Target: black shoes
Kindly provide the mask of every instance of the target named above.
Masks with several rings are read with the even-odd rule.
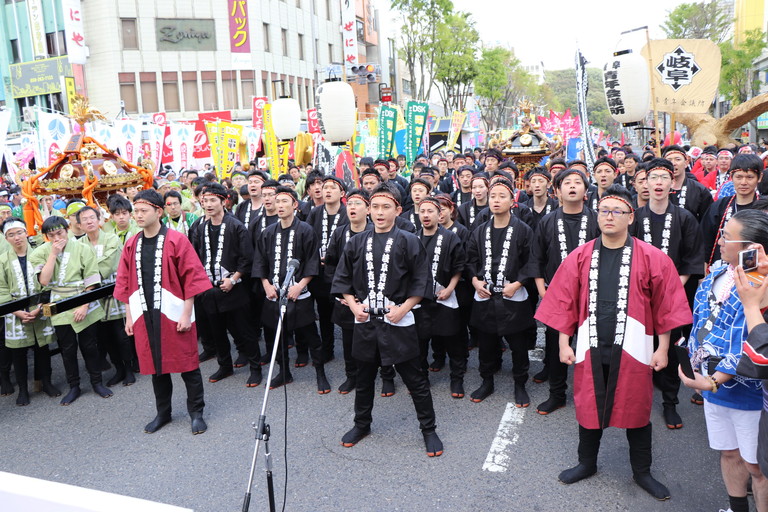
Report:
[[[643,489],[656,499],[662,501],[669,499],[670,495],[668,488],[659,482],[649,473],[633,474],[634,481]]]
[[[193,435],[201,434],[207,431],[207,425],[203,418],[203,412],[194,412],[190,413],[191,421],[191,430]]]
[[[81,394],[81,390],[79,386],[71,387],[69,391],[65,397],[60,400],[60,405],[64,406],[68,406],[79,398]]]
[[[42,391],[50,397],[56,397],[61,396],[61,391],[51,383],[50,379],[44,379],[42,382]]]
[[[18,396],[16,400],[16,406],[25,406],[30,404],[30,400],[28,388],[25,386],[20,385],[19,390]]]
[[[704,401],[703,402],[703,397],[700,393],[696,392],[691,397],[691,403],[695,404],[696,405],[703,405]]]
[[[427,455],[430,457],[440,457],[443,453],[443,446],[442,442],[435,431],[422,433],[424,439]]]
[[[370,428],[364,429],[355,426],[343,436],[341,442],[342,446],[347,447],[351,447],[357,444],[361,440],[365,437],[370,434]]]
[[[233,368],[227,368],[219,367],[219,369],[213,374],[208,379],[210,383],[214,383],[233,375]]]
[[[325,374],[324,368],[323,364],[315,366],[316,374],[317,386],[317,390],[318,394],[329,394],[331,390],[330,384]]]
[[[129,386],[133,385],[136,381],[136,378],[134,373],[130,367],[131,366],[126,366],[126,375],[124,379],[123,380],[123,386]]]
[[[668,429],[679,429],[683,427],[683,423],[681,418],[679,414],[677,413],[675,405],[665,405],[663,410],[665,422]]]
[[[494,393],[494,383],[493,378],[484,378],[481,386],[472,393],[470,398],[472,402],[479,403],[486,399],[489,396]]]
[[[0,396],[9,396],[13,394],[15,390],[13,385],[11,381],[9,372],[2,372],[0,375]]]
[[[380,395],[383,397],[392,397],[395,393],[395,387],[394,380],[390,379],[382,379],[382,386]]]
[[[106,386],[108,387],[112,387],[125,380],[126,376],[126,372],[124,368],[121,370],[117,369],[114,376],[107,381]],[[135,382],[135,377],[134,380]]]
[[[199,355],[199,362],[204,362],[213,359],[216,355],[215,351],[211,351],[207,350],[204,349]]]
[[[259,386],[262,381],[262,371],[260,367],[254,368],[250,368],[250,375],[246,383],[246,387],[255,387]]]
[[[308,365],[309,358],[308,353],[299,353],[296,358],[295,365],[294,365],[296,368],[305,367]]]
[[[534,375],[532,379],[534,383],[541,383],[545,382],[549,379],[549,375],[547,367],[541,370],[541,371]]]
[[[542,415],[547,415],[553,412],[558,409],[565,407],[566,403],[565,399],[560,399],[550,396],[546,401],[540,404],[537,408],[537,412]]]
[[[158,415],[149,423],[144,427],[144,432],[150,434],[154,433],[160,429],[167,424],[171,422],[171,417]]]
[[[348,394],[355,389],[356,385],[356,378],[349,377],[338,387],[338,392],[343,395]]]
[[[561,482],[565,484],[571,484],[587,478],[595,474],[597,471],[596,465],[591,465],[580,463],[578,465],[572,468],[562,471],[558,477]]]
[[[109,388],[105,387],[101,382],[96,384],[92,384],[93,391],[95,392],[103,398],[108,398],[113,396],[113,392]]]
[[[247,359],[245,355],[241,353],[238,353],[238,356],[233,365],[235,369],[236,368],[239,368],[244,367],[248,363]]]
[[[530,403],[530,399],[524,384],[520,384],[516,383],[514,387],[515,405],[518,408],[525,408],[529,407]]]
[[[463,383],[463,378],[452,378],[450,384],[451,394],[452,398],[459,399],[464,398],[465,394]]]
[[[281,367],[279,374],[274,377],[269,384],[270,389],[275,389],[280,387],[286,384],[292,383],[293,381],[292,375],[288,371],[284,371]]]
[[[441,360],[435,359],[429,366],[429,371],[434,372],[438,372],[442,370],[444,368],[445,364],[445,360],[444,358]]]

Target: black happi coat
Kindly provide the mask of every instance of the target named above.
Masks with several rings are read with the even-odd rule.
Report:
[[[432,293],[432,283],[426,259],[426,254],[417,236],[394,227],[389,233],[380,236],[394,236],[384,293],[388,301],[399,305],[410,297],[430,297]],[[356,359],[369,362],[377,362],[376,355],[378,351],[382,365],[386,366],[407,361],[420,356],[420,351],[416,325],[400,326],[390,324],[378,319],[370,319],[364,323],[355,323],[352,350],[352,356]],[[330,293],[340,297],[344,294],[351,294],[363,303],[367,303],[369,292],[368,277],[366,269],[366,247],[368,239],[374,236],[374,231],[370,230],[352,237],[344,248],[335,273]],[[377,284],[381,269],[374,266],[375,281]]]
[[[693,214],[686,210],[670,203],[660,221],[654,222],[652,213],[649,206],[647,205],[635,211],[635,220],[629,231],[631,235],[645,242],[644,219],[650,218],[651,244],[661,250],[663,237],[664,219],[667,213],[672,213],[668,252],[668,256],[672,259],[680,275],[703,275],[704,269],[705,250],[701,240],[701,229]]]
[[[531,249],[531,257],[534,270],[533,278],[544,278],[546,284],[550,283],[561,263],[560,243],[557,225],[559,219],[564,219],[564,230],[566,237],[567,251],[569,255],[578,245],[578,235],[581,224],[581,218],[578,223],[568,221],[561,207],[542,218],[537,227]],[[581,214],[587,216],[587,221],[585,243],[599,236],[600,232],[596,212],[584,206]]]
[[[326,254],[323,272],[327,282],[332,283],[343,250],[350,238],[359,234],[352,231],[350,223],[337,228],[331,235]],[[348,306],[342,304],[340,298],[336,297],[331,317],[332,322],[344,329],[353,329],[354,325],[354,316]],[[363,231],[368,231],[373,229],[373,224],[369,221]]]
[[[415,225],[406,218],[402,216],[395,217],[395,227],[402,230],[406,231],[410,233],[415,233],[417,229]]]
[[[473,305],[470,324],[481,331],[501,335],[506,335],[524,331],[534,326],[533,311],[529,300],[508,300],[500,293],[494,293],[489,300],[478,300],[476,295]],[[534,275],[533,262],[530,258],[530,250],[533,239],[533,232],[530,227],[512,214],[508,229],[514,229],[508,249],[509,253],[504,274],[508,282],[521,281],[524,290],[526,282]],[[471,233],[467,248],[467,267],[471,275],[485,282],[486,230],[493,229],[493,217]],[[499,246],[493,253],[491,276],[495,280],[499,263],[501,259],[501,249]]]
[[[414,232],[421,230],[421,223],[418,212],[416,211],[414,207],[400,214],[399,218],[405,219],[410,224],[414,226],[415,230]]]
[[[548,197],[544,208],[541,212],[537,212],[534,207],[534,198],[532,197],[520,206],[525,205],[529,209],[531,216],[530,227],[535,231],[538,224],[546,215],[557,209],[559,205],[557,200],[550,197]]]
[[[257,209],[253,209],[250,199],[237,205],[237,207],[234,214],[236,218],[242,222],[249,231],[252,224],[261,216],[264,211],[263,205]]]
[[[703,242],[705,253],[705,263],[712,264],[720,259],[720,250],[717,244],[719,229],[723,228],[726,222],[726,218],[731,217],[737,212],[742,210],[751,209],[756,199],[756,196],[751,203],[738,206],[736,196],[721,197],[709,207],[706,213],[700,222]],[[730,216],[727,214],[730,210]]]
[[[297,283],[305,277],[319,275],[320,269],[318,239],[311,227],[295,217],[289,228],[283,229],[279,221],[266,228],[257,243],[253,260],[252,279],[268,279],[271,283],[274,277],[274,266],[276,255],[276,239],[279,231],[281,235],[281,256],[279,276],[279,283],[274,283],[278,288],[282,283],[286,275],[288,259],[288,242],[291,229],[295,231],[292,253],[292,258],[299,260],[299,266],[294,275],[294,282]],[[307,292],[307,296],[294,301],[289,300],[284,321],[284,328],[286,332],[314,323],[315,317],[313,302]],[[279,311],[278,301],[266,299],[264,303],[262,318],[264,324],[272,328],[276,328]]]
[[[463,273],[466,266],[466,256],[463,244],[459,236],[440,225],[435,234],[427,241],[421,229],[418,235],[426,252],[426,263],[431,275],[432,269],[432,264],[437,244],[438,237],[442,236],[441,250],[436,274],[432,276],[436,288],[438,283],[443,287],[447,287],[454,275]],[[458,308],[452,308],[436,301],[436,289],[431,301],[422,301],[417,320],[418,325],[423,315],[426,325],[424,327],[429,335],[421,336],[422,326],[417,325],[421,337],[425,338],[433,336],[451,336],[457,334],[460,326]]]
[[[469,192],[462,192],[460,188],[456,189],[451,195],[451,197],[457,208],[458,208],[464,204],[472,201],[472,195],[471,191]]]
[[[331,279],[326,279],[323,269],[324,264],[322,260],[324,250],[327,251],[327,246],[333,233],[332,227],[335,219],[338,215],[337,228],[348,224],[349,220],[346,214],[346,207],[341,205],[338,212],[334,215],[327,215],[327,221],[326,234],[327,238],[326,243],[326,247],[322,247],[323,219],[323,213],[325,210],[325,205],[312,209],[306,222],[312,227],[317,237],[319,243],[318,248],[321,259],[321,271],[319,275],[311,281],[309,288],[312,294],[316,296],[328,296],[330,292]]]
[[[249,297],[247,291],[247,285],[240,283],[236,284],[230,292],[224,293],[215,282],[239,271],[245,279],[249,276],[252,264],[252,240],[244,225],[231,214],[225,214],[219,229],[220,237],[222,227],[226,225],[220,266],[228,272],[219,272],[219,269],[211,269],[214,280],[212,289],[198,296],[197,301],[201,307],[210,312],[225,312],[237,309],[249,303]],[[210,269],[215,260],[218,247],[218,237],[211,236],[210,249],[212,261],[206,262],[205,237],[206,226],[210,227],[210,220],[200,221],[194,231],[190,230],[190,240],[204,268]]]
[[[474,198],[472,200],[461,205],[458,210],[458,215],[456,221],[462,224],[471,232],[478,226],[487,221],[491,216],[489,208],[487,204],[484,206],[476,206]],[[470,213],[470,209],[474,209],[475,213],[474,220],[470,221],[471,216]]]
[[[703,185],[694,179],[687,177],[684,182],[683,186],[686,190],[685,204],[679,204],[681,194],[681,190],[672,190],[669,197],[670,201],[677,206],[683,207],[694,215],[697,221],[701,223],[706,213],[713,201],[710,191]]]

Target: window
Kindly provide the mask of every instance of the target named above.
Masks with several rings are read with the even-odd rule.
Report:
[[[159,111],[159,107],[156,74],[153,72],[139,72],[140,77],[142,104],[142,111],[146,113],[157,112]]]
[[[365,26],[362,20],[358,19],[356,19],[356,24],[357,40],[360,42],[365,42]]]
[[[287,29],[281,29],[281,34],[282,52],[283,56],[288,56],[288,40]]]
[[[46,33],[46,39],[47,51],[49,56],[59,56],[67,54],[66,50],[65,37],[64,31],[59,31],[54,33]]]
[[[402,90],[404,94],[412,95],[411,81],[404,79],[402,81]]]
[[[263,27],[264,41],[263,40],[264,47],[264,51],[266,52],[270,52],[270,43],[269,24],[267,23],[263,23]]]
[[[233,110],[237,109],[237,94],[236,71],[221,71],[222,78],[223,108],[229,110]]]
[[[326,0],[325,5],[326,3],[326,10],[327,20],[331,20],[331,0]]]
[[[298,52],[299,60],[303,61],[304,59],[305,61],[304,46],[304,35],[302,34],[298,34]]]
[[[311,106],[313,102],[310,95],[310,87],[309,85],[305,85],[305,93],[307,108],[311,108]]]
[[[202,81],[203,104],[202,106],[203,110],[219,110],[218,102],[216,80],[216,75],[215,71],[208,71],[210,72],[201,71]]]
[[[162,72],[163,87],[163,91],[165,111],[172,112],[177,112],[181,111],[180,104],[178,80],[178,76],[176,72]]]
[[[333,62],[334,58],[334,51],[333,44],[328,44],[328,54],[329,62]]]
[[[270,91],[268,84],[268,81],[266,78],[262,79],[262,96],[264,97],[271,98]]]
[[[296,7],[299,9],[301,9],[302,5],[301,0],[296,0]]]
[[[252,104],[252,97],[255,96],[255,91],[254,72],[251,70],[242,70],[241,73],[241,89],[243,106],[246,108]]]
[[[186,112],[200,111],[199,100],[199,91],[197,77],[197,72],[193,71],[191,72],[182,72],[182,82],[184,97],[184,108]]]
[[[135,80],[135,73],[119,73],[120,97],[124,104],[124,107],[127,113],[138,113],[137,90]]]
[[[21,62],[21,48],[18,39],[10,40],[12,59],[13,63],[17,63]]]
[[[123,45],[123,49],[139,49],[138,43],[137,26],[137,20],[134,18],[123,18],[121,21],[121,25]]]

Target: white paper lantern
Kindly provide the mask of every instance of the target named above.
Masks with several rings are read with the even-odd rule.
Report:
[[[297,100],[292,98],[284,97],[274,101],[272,105],[272,123],[275,136],[279,139],[284,140],[292,139],[296,137],[300,130],[301,114],[300,106]]]
[[[614,120],[626,126],[638,123],[648,114],[650,102],[650,78],[647,61],[640,54],[627,50],[618,53],[605,64],[603,73],[606,101],[611,115]]]
[[[354,135],[356,115],[356,105],[354,91],[348,83],[340,81],[331,81],[321,84],[317,91],[317,108],[319,124],[325,139],[334,144],[339,144],[347,142]]]

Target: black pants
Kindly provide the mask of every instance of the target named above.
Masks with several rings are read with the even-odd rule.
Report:
[[[500,368],[502,357],[501,344],[502,336],[477,330],[475,334],[478,342],[479,352],[479,367],[481,378],[491,378]],[[513,368],[513,379],[516,384],[523,384],[528,380],[529,360],[529,331],[522,331],[513,335],[503,336],[511,348]]]
[[[440,361],[444,360],[445,353],[447,353],[449,358],[450,372],[451,379],[462,379],[466,373],[468,356],[468,347],[466,338],[458,334],[453,336],[433,336],[432,341],[432,345],[436,360]],[[434,348],[436,344],[444,350],[442,358],[438,360],[437,353]]]
[[[356,378],[357,372],[357,361],[352,356],[352,344],[354,329],[342,328],[342,332],[343,350],[345,366],[345,375],[349,378]],[[380,375],[383,380],[394,380],[396,374],[394,366],[381,366]]]
[[[679,377],[678,370],[679,363],[676,352],[673,347],[674,343],[682,336],[682,328],[676,328],[671,331],[669,348],[667,353],[668,359],[668,363],[666,367],[660,371],[653,371],[653,383],[661,392],[663,406],[674,406],[679,403],[678,394],[681,382]],[[654,350],[658,348],[658,337],[654,335]]]
[[[233,339],[238,351],[246,356],[251,369],[260,369],[260,351],[256,335],[249,320],[251,312],[247,304],[242,307],[224,312],[207,312],[206,314],[211,336],[214,343],[219,367],[226,369],[233,369],[231,350],[228,334],[228,330],[233,333]]]
[[[205,352],[216,353],[216,346],[209,321],[205,309],[199,305],[199,301],[196,300],[194,305],[195,311],[196,323],[195,321],[199,340]]]
[[[559,332],[549,327],[546,327],[545,334],[545,358],[549,371],[549,384],[550,396],[559,400],[566,400],[567,383],[568,365],[560,362],[559,347]]]
[[[11,349],[6,347],[4,341],[4,329],[3,332],[3,342],[0,342],[0,375],[3,375],[5,377],[9,377],[10,371],[11,371],[13,358]]]
[[[282,366],[284,361],[287,364],[289,360],[287,340],[293,335],[296,341],[297,347],[297,352],[299,352],[299,339],[308,348],[312,363],[316,366],[325,364],[325,357],[323,352],[321,339],[318,333],[316,323],[312,323],[295,329],[291,332],[284,332],[279,344],[279,350],[277,359],[277,363]],[[263,327],[268,354],[272,352],[275,336],[275,330],[265,324]]]
[[[425,433],[434,432],[436,423],[432,397],[428,381],[421,367],[419,357],[394,365],[410,392],[421,430]],[[376,358],[379,362],[357,361],[357,371],[355,405],[355,424],[358,428],[369,429],[372,422],[372,414],[375,390],[376,375],[380,366],[380,358],[377,352]]]
[[[124,366],[130,369],[134,357],[131,340],[125,332],[123,319],[117,319],[108,321],[102,321],[97,324],[97,332],[100,343],[103,343],[112,363],[118,371]]]
[[[335,300],[331,297],[327,295],[313,295],[315,300],[319,322],[319,327],[325,361],[333,360],[335,347],[334,334],[335,327],[331,319],[333,309]]]
[[[652,426],[649,422],[645,427],[626,429],[626,436],[628,441],[631,467],[635,475],[645,474],[650,472],[652,461]],[[596,465],[603,429],[589,429],[579,426],[579,439],[578,454],[579,462],[588,466]]]
[[[204,389],[200,368],[186,372],[182,372],[181,376],[186,387],[187,395],[187,409],[189,413],[202,412],[205,405],[204,400]],[[172,405],[172,393],[173,387],[171,374],[156,374],[151,376],[155,396],[157,412],[158,416],[170,418]]]
[[[92,324],[77,334],[70,325],[60,326],[55,326],[55,330],[62,356],[67,381],[70,387],[80,386],[80,379],[77,352],[79,346],[92,385],[103,383],[99,363],[99,354],[97,344],[97,324]]]
[[[9,349],[11,353],[17,382],[21,386],[27,387],[28,371],[28,363],[27,354],[29,349],[32,349],[34,354],[34,376],[35,380],[50,380],[51,376],[51,364],[49,347],[46,345],[41,347],[36,344],[31,347]]]

